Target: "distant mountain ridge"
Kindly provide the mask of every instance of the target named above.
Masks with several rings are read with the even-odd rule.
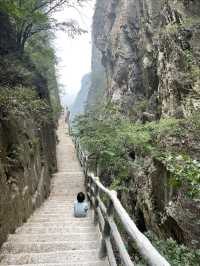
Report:
[[[78,115],[84,113],[85,107],[87,103],[88,94],[91,86],[91,73],[87,73],[89,74],[84,75],[81,82],[81,88],[74,102],[74,103],[71,108],[71,120],[73,120],[77,114]]]

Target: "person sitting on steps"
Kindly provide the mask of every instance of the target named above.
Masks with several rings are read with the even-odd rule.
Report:
[[[87,215],[87,213],[89,208],[88,204],[85,200],[85,194],[83,192],[79,192],[77,196],[77,201],[75,201],[74,206],[74,216],[77,217],[86,217]]]

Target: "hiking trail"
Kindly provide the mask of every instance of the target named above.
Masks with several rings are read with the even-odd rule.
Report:
[[[17,229],[14,234],[10,234],[7,240],[2,247],[0,251],[0,265],[21,265],[56,266],[74,265],[79,266],[85,265],[90,266],[104,266],[108,265],[107,260],[99,260],[100,237],[99,228],[94,226],[92,216],[92,210],[89,211],[88,217],[84,218],[75,218],[73,215],[73,206],[77,193],[81,191],[85,191],[84,182],[84,176],[77,157],[73,143],[70,137],[67,133],[67,128],[64,119],[60,119],[57,133],[59,140],[57,147],[58,172],[53,176],[51,184],[51,192],[49,198],[44,202],[40,208],[36,210],[26,223]]]

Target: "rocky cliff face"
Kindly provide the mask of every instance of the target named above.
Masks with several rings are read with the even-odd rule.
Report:
[[[49,195],[50,189],[50,181],[52,173],[56,171],[56,147],[55,126],[51,118],[47,121],[39,124],[35,121],[41,117],[33,117],[32,110],[26,111],[22,108],[25,100],[29,105],[31,99],[26,100],[29,94],[27,94],[31,87],[37,96],[37,100],[32,107],[37,109],[37,104],[40,99],[45,100],[50,109],[50,100],[47,80],[39,73],[28,58],[24,59],[18,57],[15,53],[16,42],[13,37],[15,33],[13,28],[5,14],[0,14],[0,77],[0,153],[0,246],[5,240],[9,233],[13,233],[18,226],[22,224],[43,201]],[[11,103],[14,108],[8,108]],[[18,89],[18,94],[13,92]],[[18,95],[17,99],[12,95]],[[5,90],[10,93],[6,95]],[[4,101],[7,103],[5,106]]]
[[[24,116],[23,120],[12,116],[12,121],[5,121],[0,123],[0,207],[0,245],[4,242],[8,233],[13,233],[15,229],[25,221],[37,207],[39,207],[45,198],[49,195],[50,187],[50,177],[56,166],[55,155],[55,136],[51,128],[43,127],[38,131],[33,120],[31,118]],[[51,161],[51,166],[47,163]]]
[[[94,109],[98,106],[99,106],[104,102],[105,98],[104,99],[105,94],[105,90],[107,82],[105,71],[101,61],[102,61],[102,54],[94,44],[94,42],[93,41],[92,54],[92,69],[90,77],[91,81],[91,85],[89,90],[87,99],[86,110],[90,110]]]
[[[96,12],[94,18],[94,38],[96,47],[102,52],[102,61],[105,67],[108,79],[107,94],[111,97],[113,101],[117,101],[125,112],[134,117],[135,112],[134,107],[137,101],[148,100],[148,104],[145,111],[150,112],[149,119],[153,116],[186,116],[194,109],[198,109],[199,103],[199,31],[199,15],[200,5],[198,0],[194,1],[166,1],[136,0],[114,1],[97,1]]]
[[[198,112],[200,105],[200,15],[200,2],[196,0],[122,0],[98,0],[96,6],[93,28],[93,36],[95,47],[102,53],[102,62],[105,68],[107,81],[106,96],[120,106],[122,113],[129,117],[132,121],[147,121],[158,120],[162,117],[172,117],[181,118],[186,117],[194,111]],[[131,170],[129,182],[125,185],[131,189],[129,193],[121,191],[120,196],[124,204],[136,220],[141,231],[151,229],[162,237],[171,236],[179,242],[192,247],[200,247],[199,201],[185,199],[184,192],[178,193],[169,186],[169,173],[162,164],[147,157],[136,154],[137,168]]]

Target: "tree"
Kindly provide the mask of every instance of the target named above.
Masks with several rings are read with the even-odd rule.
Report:
[[[63,23],[58,23],[56,19],[54,19],[52,15],[64,6],[74,8],[81,5],[88,0],[6,0],[0,0],[0,11],[6,12],[9,16],[10,20],[14,25],[16,32],[16,40],[18,52],[23,55],[25,45],[28,40],[34,35],[42,31],[53,30],[60,29],[66,31],[69,35],[73,37],[74,35],[83,33],[85,31],[80,28],[76,21],[72,20],[61,22]]]

